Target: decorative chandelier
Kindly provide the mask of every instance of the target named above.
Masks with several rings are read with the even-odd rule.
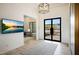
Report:
[[[40,3],[38,7],[39,10],[38,11],[39,13],[44,14],[48,13],[49,11],[49,4],[47,3]]]

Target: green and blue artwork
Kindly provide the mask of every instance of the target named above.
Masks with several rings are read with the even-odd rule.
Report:
[[[6,33],[10,33],[23,32],[24,30],[24,22],[22,21],[13,20],[9,19],[2,19],[1,24],[2,22],[2,27],[1,25],[2,29],[2,33],[4,34]]]

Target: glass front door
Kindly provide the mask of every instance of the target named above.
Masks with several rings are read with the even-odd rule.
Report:
[[[44,26],[45,25],[44,29],[46,30],[44,30],[45,32],[44,31],[45,39],[49,40],[53,39],[51,37],[51,30],[50,32],[51,24],[51,20],[49,19],[45,19],[44,24],[45,22]]]
[[[44,21],[44,38],[45,40],[49,40],[61,42],[61,17],[56,18],[46,19]]]

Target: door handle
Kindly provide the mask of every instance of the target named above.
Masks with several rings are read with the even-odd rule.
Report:
[[[50,34],[53,35],[53,28],[50,28]]]

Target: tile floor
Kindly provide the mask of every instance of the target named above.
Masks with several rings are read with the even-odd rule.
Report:
[[[35,38],[31,37],[27,37],[29,38],[25,38],[25,40],[24,44],[25,42],[24,46],[18,48],[3,54],[4,55],[22,55],[22,51],[23,53],[25,49],[26,51],[36,44],[39,43],[39,40],[35,40]],[[58,44],[58,45],[54,53],[54,55],[71,55],[69,47],[65,44],[57,42],[50,41],[44,40],[43,41],[51,43],[53,42],[54,44]]]

